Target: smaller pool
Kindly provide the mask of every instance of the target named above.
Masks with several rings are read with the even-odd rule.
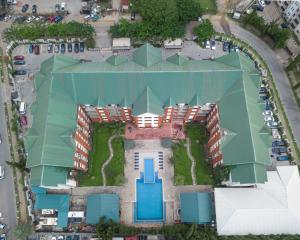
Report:
[[[144,162],[144,182],[147,183],[154,183],[155,179],[154,164],[154,163],[153,159],[145,159]]]

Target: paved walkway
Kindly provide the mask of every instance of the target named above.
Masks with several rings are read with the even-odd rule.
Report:
[[[108,143],[110,154],[109,158],[105,161],[101,168],[101,170],[103,181],[103,186],[107,186],[106,185],[107,180],[106,182],[105,168],[111,161],[114,155],[112,146],[111,144],[112,140],[118,137],[124,137],[124,135],[114,135],[109,138]]]
[[[187,142],[185,145],[185,148],[186,146],[188,156],[191,161],[192,165],[191,166],[191,173],[193,185],[196,185],[197,184],[195,172],[196,161],[195,160],[191,153],[191,143],[189,138],[186,138]]]

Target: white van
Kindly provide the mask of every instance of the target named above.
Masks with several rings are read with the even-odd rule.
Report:
[[[4,166],[0,166],[0,180],[3,179],[4,179]]]
[[[26,106],[25,102],[21,102],[19,107],[19,111],[20,115],[25,115],[26,113]]]

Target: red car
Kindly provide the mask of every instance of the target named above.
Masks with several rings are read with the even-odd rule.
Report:
[[[49,18],[48,16],[48,21],[52,23],[52,22],[56,22],[55,21],[56,16],[50,16]]]
[[[27,117],[25,116],[21,116],[20,118],[20,122],[22,126],[26,126],[27,124]]]
[[[14,60],[24,60],[26,58],[22,55],[18,55],[14,57]]]

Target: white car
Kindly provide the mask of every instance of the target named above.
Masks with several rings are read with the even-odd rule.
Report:
[[[274,122],[275,121],[274,117],[270,115],[266,115],[265,117],[264,115],[264,121],[267,122],[271,122],[269,121]]]
[[[61,236],[58,236],[57,240],[64,240],[65,239],[64,236],[60,235]]]
[[[273,116],[273,112],[271,110],[267,110],[263,112],[262,115],[265,116]]]
[[[0,165],[0,180],[3,179],[4,179],[5,175],[4,168],[5,167]],[[2,213],[1,215],[0,213],[0,219],[1,217]]]
[[[210,41],[208,39],[205,43],[205,47],[206,49],[210,49],[211,48]]]
[[[31,23],[34,19],[33,15],[32,17],[30,16],[29,16],[26,21],[27,23]]]
[[[215,40],[211,40],[211,48],[212,50],[216,50],[216,44]]]
[[[61,11],[64,12],[66,7],[66,6],[65,2],[62,2],[60,8]]]
[[[266,123],[267,127],[268,127],[272,129],[273,129],[278,127],[278,123],[274,121],[269,121]]]
[[[265,7],[266,5],[264,0],[259,0],[258,3],[261,7]]]
[[[51,240],[57,240],[57,237],[56,236],[52,236]]]

